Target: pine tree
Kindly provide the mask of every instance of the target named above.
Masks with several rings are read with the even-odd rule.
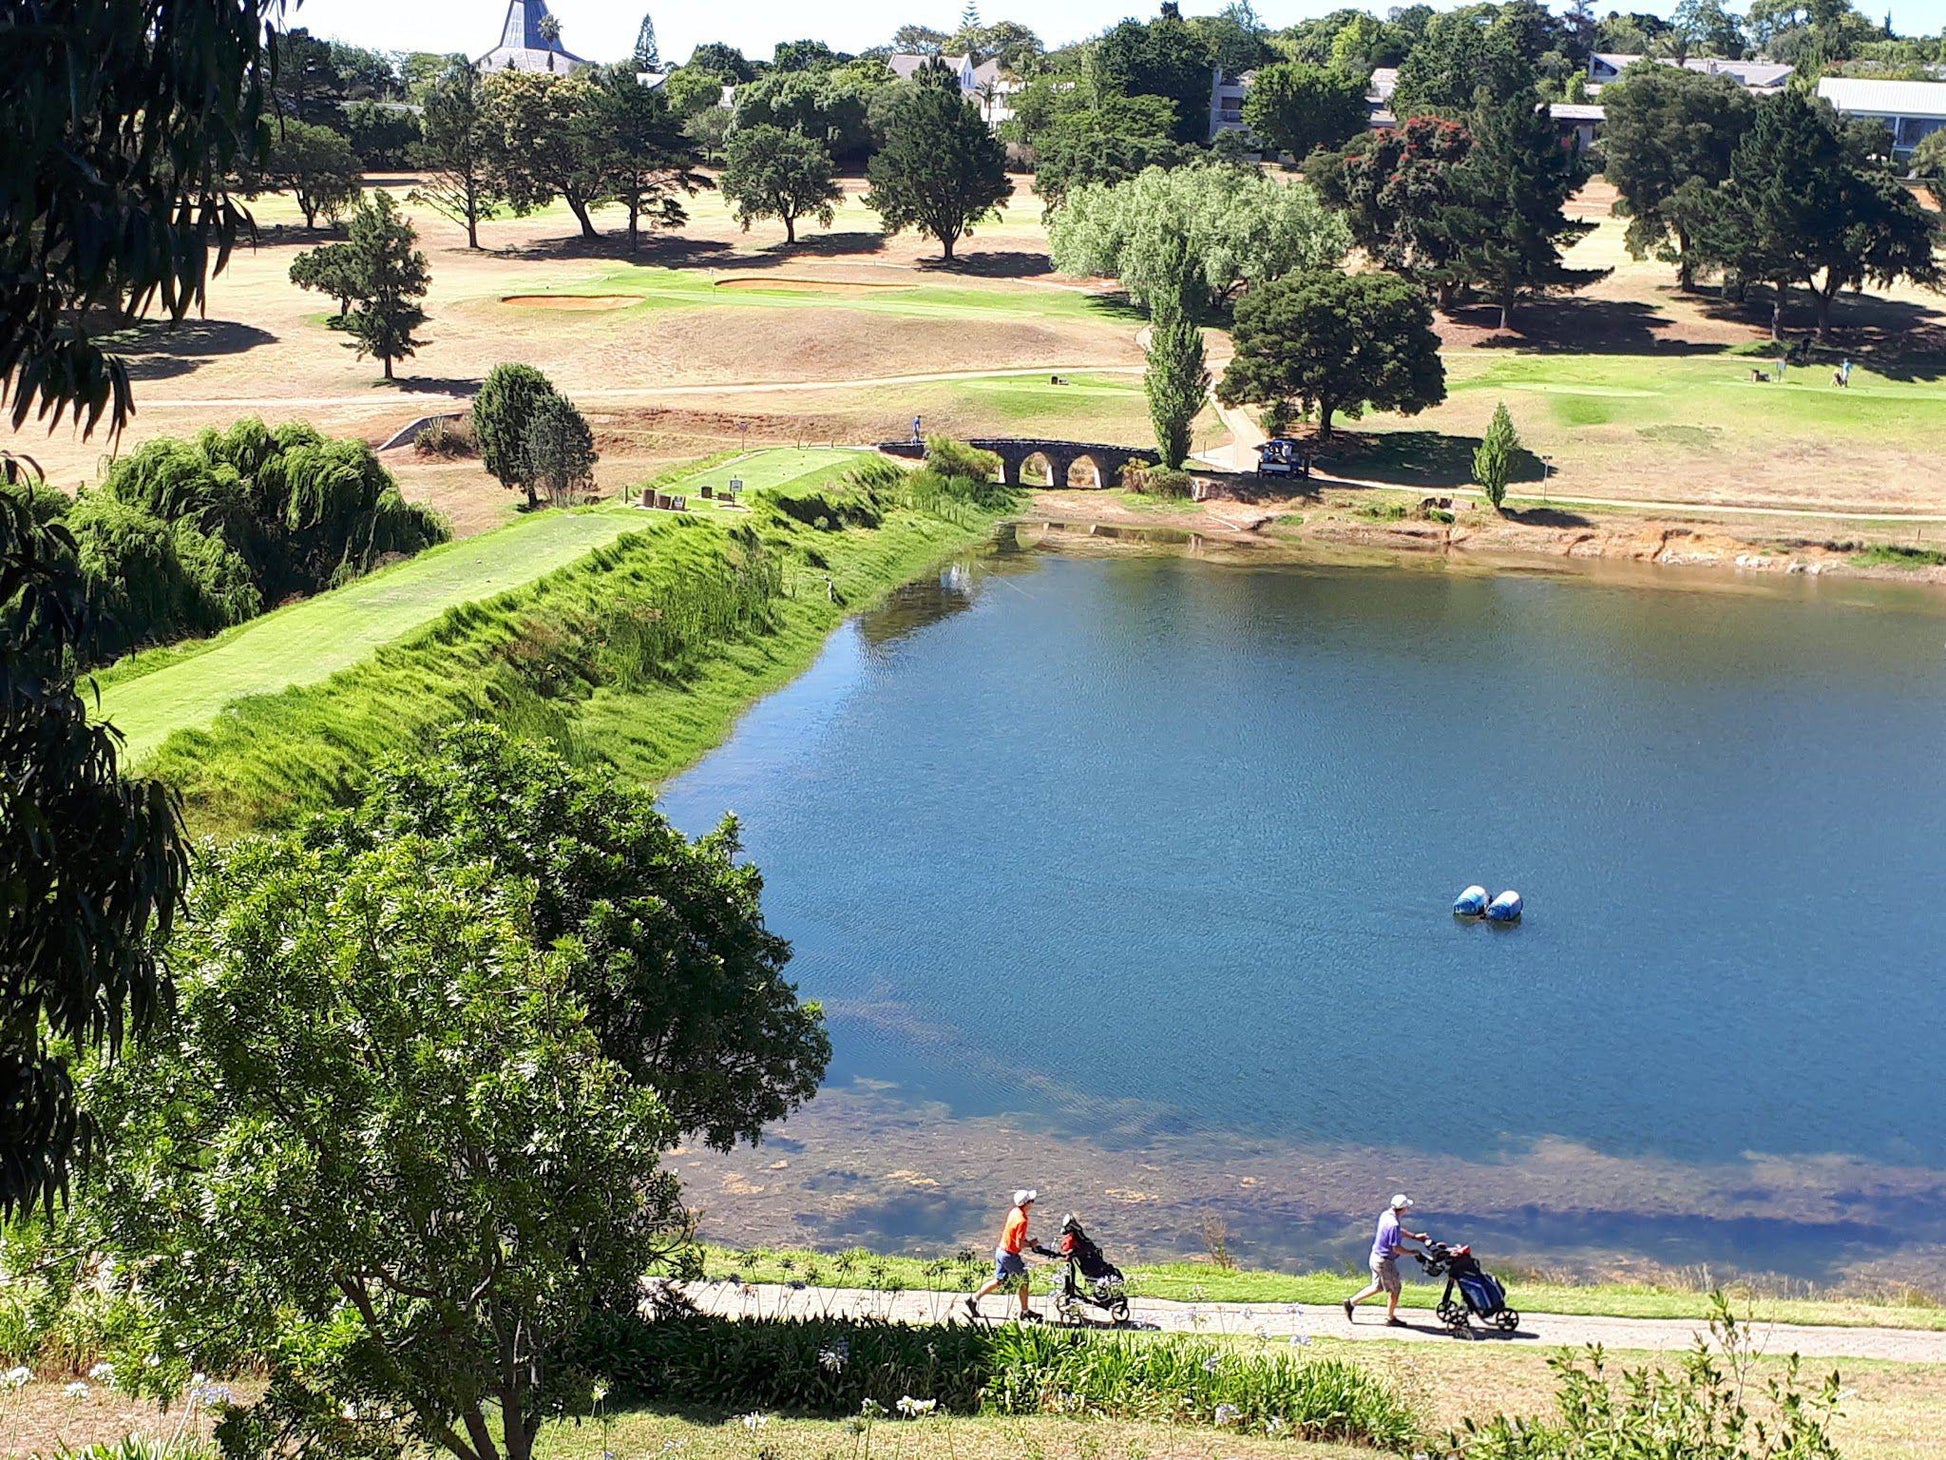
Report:
[[[1190,451],[1193,424],[1206,399],[1210,381],[1201,329],[1190,312],[1174,299],[1155,312],[1147,355],[1144,385],[1163,466],[1171,470],[1179,470]]]
[[[879,213],[888,234],[913,226],[941,243],[946,261],[951,262],[958,239],[1005,206],[1013,188],[1005,170],[1005,148],[977,112],[953,92],[921,86],[894,105],[886,143],[867,166],[871,188],[865,204]]]
[[[428,171],[409,197],[413,204],[427,206],[466,229],[468,248],[479,249],[478,223],[494,216],[504,199],[488,167],[491,149],[483,80],[473,65],[460,58],[432,85],[425,98],[420,162]]]
[[[1500,401],[1481,444],[1474,453],[1473,472],[1475,479],[1496,511],[1501,509],[1521,444],[1505,403]]]
[[[644,14],[638,33],[633,54],[633,65],[638,72],[659,72],[662,68],[655,26],[651,15]]]
[[[346,329],[354,337],[359,358],[371,356],[381,359],[386,381],[394,379],[394,360],[410,357],[423,342],[412,334],[427,318],[419,304],[429,289],[430,275],[425,256],[414,247],[418,237],[388,193],[378,192],[358,210],[350,229],[351,267],[362,303],[346,320]]]

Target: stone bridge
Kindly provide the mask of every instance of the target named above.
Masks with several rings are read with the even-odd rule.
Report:
[[[1159,465],[1159,455],[1151,449],[1104,444],[1029,438],[980,438],[968,440],[965,445],[997,455],[1003,464],[1002,480],[1008,485],[1021,486],[1023,469],[1030,458],[1041,457],[1051,486],[1070,486],[1070,472],[1075,465],[1086,460],[1095,470],[1099,487],[1116,485],[1126,465]],[[918,441],[879,442],[878,449],[886,454],[923,460],[926,446]]]

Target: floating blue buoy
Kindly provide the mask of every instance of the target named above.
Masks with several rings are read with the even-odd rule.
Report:
[[[1519,892],[1508,889],[1493,899],[1486,909],[1485,915],[1490,921],[1508,923],[1519,921],[1523,911],[1523,902]]]
[[[1488,894],[1485,888],[1478,885],[1473,885],[1466,888],[1456,899],[1453,905],[1453,915],[1464,917],[1478,917],[1485,914],[1488,903]]]

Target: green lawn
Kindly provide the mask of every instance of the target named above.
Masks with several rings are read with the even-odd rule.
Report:
[[[206,726],[228,705],[247,697],[318,683],[438,618],[450,608],[530,583],[642,525],[643,515],[622,501],[568,512],[539,512],[488,534],[434,548],[413,560],[238,626],[213,639],[144,654],[112,667],[102,675],[101,716],[124,731],[132,759],[149,754],[176,730]],[[777,486],[851,459],[848,452],[812,449],[768,451],[757,457],[683,474],[669,488],[696,496],[702,483],[723,487],[736,475],[753,489]]]
[[[750,1282],[790,1282],[877,1289],[971,1291],[990,1274],[990,1266],[980,1253],[970,1260],[872,1254],[858,1249],[842,1254],[710,1248],[705,1251],[705,1275],[716,1280],[735,1274]],[[1364,1283],[1364,1275],[1329,1271],[1300,1274],[1217,1268],[1207,1263],[1180,1262],[1126,1267],[1137,1295],[1175,1301],[1293,1303],[1331,1307]],[[1587,1316],[1700,1319],[1710,1316],[1709,1293],[1636,1284],[1575,1285],[1524,1281],[1516,1277],[1508,1283],[1510,1305],[1528,1311]],[[1946,1307],[1936,1303],[1897,1305],[1845,1300],[1768,1299],[1732,1290],[1738,1315],[1767,1321],[1826,1325],[1946,1329]],[[1407,1281],[1404,1302],[1409,1308],[1435,1308],[1443,1285]]]

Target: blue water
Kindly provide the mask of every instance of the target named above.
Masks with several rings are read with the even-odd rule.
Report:
[[[1890,1165],[1946,1167],[1946,1126],[1933,1106],[1946,1008],[1940,850],[1946,829],[1946,614],[1924,593],[1795,581],[1758,590],[1435,570],[1212,563],[1189,557],[1013,555],[954,571],[841,631],[805,677],[753,710],[727,744],[665,790],[664,809],[692,832],[735,810],[803,993],[827,1001],[836,1050],[830,1082],[881,1081],[960,1116],[1015,1114],[1131,1151],[1160,1136],[1205,1131],[1292,1141],[1422,1147],[1475,1158],[1557,1136],[1604,1154],[1710,1163],[1747,1154],[1847,1154]],[[1474,881],[1525,894],[1527,921],[1511,931],[1454,922],[1451,897]]]

